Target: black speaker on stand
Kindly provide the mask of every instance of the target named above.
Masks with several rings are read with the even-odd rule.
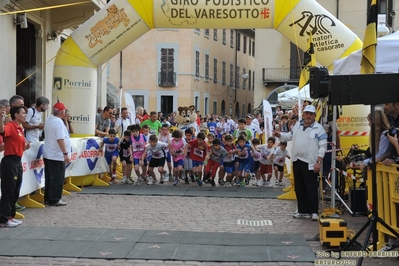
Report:
[[[360,75],[339,75],[327,76],[328,84],[328,92],[330,104],[338,106],[344,105],[363,104],[371,106],[371,150],[376,151],[375,142],[375,105],[389,103],[399,102],[399,74],[362,74]],[[373,207],[371,215],[366,223],[347,244],[340,251],[348,250],[368,227],[368,229],[364,243],[362,247],[362,252],[367,249],[371,233],[373,236],[373,250],[375,251],[377,247],[377,223],[379,223],[395,236],[399,239],[399,233],[389,226],[383,219],[378,216],[377,203],[377,190],[376,163],[370,165],[372,175],[371,176],[372,203]],[[376,162],[375,152],[372,152],[372,161]],[[364,257],[360,257],[357,265],[361,265]],[[317,80],[314,81],[317,85]]]

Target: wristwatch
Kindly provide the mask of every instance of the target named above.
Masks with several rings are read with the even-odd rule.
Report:
[[[68,152],[64,152],[63,155],[68,155]]]
[[[321,161],[317,160],[316,163],[321,164]]]

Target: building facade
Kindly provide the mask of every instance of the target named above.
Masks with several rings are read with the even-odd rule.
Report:
[[[63,6],[74,3],[77,1],[65,0],[40,0],[36,1],[24,0],[0,0],[0,10],[2,14],[0,17],[0,33],[2,37],[0,40],[0,68],[1,94],[0,98],[5,98],[9,99],[12,95],[17,94],[22,95],[25,99],[25,104],[28,106],[34,103],[36,98],[40,96],[45,96],[51,100],[53,77],[54,58],[60,47],[62,40],[66,39],[73,29],[82,24],[106,4],[104,1],[96,0],[81,2],[75,5],[69,6]],[[40,9],[42,10],[15,14],[9,12],[16,12],[32,9]]]
[[[254,99],[255,47],[255,30],[213,29],[153,29],[126,48],[119,54],[110,60],[107,67],[108,103],[114,107],[119,107],[119,91],[121,87],[133,97],[136,107],[141,106],[148,111],[160,111],[165,114],[177,111],[178,107],[194,105],[202,114],[229,114],[240,117],[252,111]]]

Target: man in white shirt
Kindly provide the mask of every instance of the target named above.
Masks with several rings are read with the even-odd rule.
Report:
[[[44,201],[51,206],[67,206],[66,202],[62,201],[62,194],[65,177],[65,165],[69,163],[71,159],[70,158],[71,146],[70,144],[69,133],[62,119],[66,116],[66,107],[61,102],[57,102],[53,108],[53,114],[47,120],[44,128],[46,140],[44,141],[43,155],[45,167],[45,178]]]
[[[121,108],[121,115],[118,119],[115,124],[115,128],[117,131],[119,136],[122,137],[125,130],[126,131],[128,127],[129,126],[131,125],[130,120],[128,117],[128,110],[126,107],[122,107],[124,108]]]
[[[32,143],[39,142],[44,128],[44,124],[42,121],[42,113],[46,111],[48,108],[49,103],[49,99],[45,97],[39,97],[36,99],[36,103],[35,107],[32,107],[28,109],[26,119],[23,125],[25,132],[25,137],[28,142]]]
[[[246,128],[250,130],[251,130],[253,138],[257,137],[256,133],[258,133],[258,135],[262,134],[262,130],[256,125],[253,123],[252,122],[252,117],[251,115],[247,115],[246,118]]]

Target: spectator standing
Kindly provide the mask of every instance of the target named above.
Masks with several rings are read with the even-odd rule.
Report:
[[[70,144],[69,133],[62,119],[64,118],[66,109],[63,103],[57,102],[53,108],[53,114],[46,121],[44,128],[46,139],[44,143],[43,155],[45,167],[45,180],[44,201],[51,206],[67,206],[66,202],[62,201],[62,193],[65,176],[65,164],[70,163],[70,154],[71,148]]]
[[[24,98],[21,96],[19,95],[15,95],[11,97],[9,101],[9,108],[20,106],[24,106]],[[11,117],[10,116],[10,112],[7,112],[7,113],[4,124],[8,124],[7,123],[12,121]],[[10,111],[10,109],[7,110]]]
[[[103,112],[103,111],[102,107],[98,107],[97,112],[97,114],[102,114]]]
[[[32,143],[39,142],[44,128],[44,124],[42,121],[42,113],[46,111],[48,109],[49,101],[50,100],[45,97],[37,97],[35,107],[33,107],[29,108],[27,114],[25,122],[24,121],[23,126],[25,130],[25,137],[28,142]]]
[[[96,115],[95,128],[95,136],[104,137],[108,136],[109,129],[111,128],[111,123],[110,118],[113,114],[113,108],[109,106],[105,106],[103,111],[102,114],[98,114]]]
[[[118,136],[124,136],[124,132],[127,130],[130,125],[130,121],[128,117],[128,110],[126,107],[122,107],[121,109],[121,113],[120,117],[116,120],[115,124],[115,128],[117,131]]]
[[[294,179],[295,191],[297,199],[298,211],[292,216],[295,218],[310,218],[314,221],[318,220],[319,197],[318,196],[318,174],[321,169],[321,165],[327,146],[327,135],[322,125],[315,121],[316,111],[314,106],[308,105],[303,109],[303,119],[295,124],[290,133],[281,133],[273,130],[273,135],[277,137],[282,141],[288,141],[292,140],[292,156]]]
[[[25,149],[29,148],[29,145],[25,141],[22,125],[21,124],[25,121],[26,115],[26,109],[22,106],[13,107],[10,111],[11,122],[5,125],[3,119],[6,115],[6,108],[3,106],[0,110],[0,133],[4,139],[4,156],[1,162],[1,166],[0,170],[1,174],[1,188],[0,211],[0,227],[15,227],[23,223],[22,222],[14,218],[16,213],[16,203],[19,197],[19,194],[22,181],[22,173],[23,173],[21,161],[22,156]]]
[[[157,112],[155,111],[151,111],[150,115],[150,119],[145,120],[139,124],[141,125],[139,126],[143,127],[143,125],[148,125],[150,129],[150,135],[154,135],[158,136],[160,130],[162,126],[161,122],[158,119]]]

